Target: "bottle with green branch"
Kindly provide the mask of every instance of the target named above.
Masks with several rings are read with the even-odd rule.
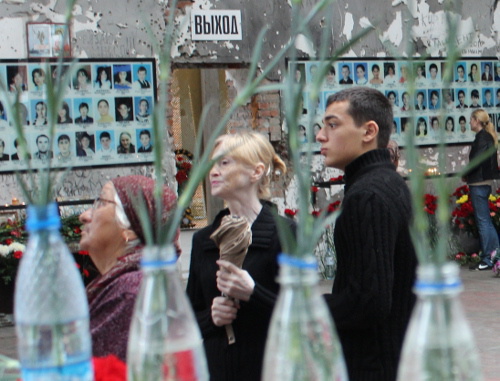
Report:
[[[414,291],[417,296],[417,301],[411,317],[404,341],[397,379],[402,381],[439,380],[447,381],[464,380],[479,381],[483,380],[479,356],[472,331],[462,308],[459,296],[462,289],[458,266],[448,260],[450,235],[450,226],[449,222],[450,206],[447,201],[450,193],[449,185],[444,175],[435,176],[431,179],[425,179],[425,171],[420,164],[419,152],[415,145],[414,134],[406,134],[406,156],[411,170],[409,183],[411,192],[414,216],[410,231],[419,263]],[[461,9],[461,2],[445,2],[446,28],[449,43],[446,49],[448,57],[445,64],[443,75],[444,88],[449,88],[453,75],[453,69],[461,51],[468,46],[454,43],[461,22],[455,15],[457,9]],[[430,182],[437,191],[436,206],[431,220],[428,215],[429,207],[425,191],[425,184]],[[446,156],[444,131],[440,130],[438,147],[439,161],[438,173],[445,173]],[[415,78],[410,77],[408,81],[410,94],[415,94]],[[441,112],[441,117],[446,116],[444,108]],[[408,52],[409,57],[415,56],[414,52]],[[470,163],[464,172],[473,165],[478,163]],[[418,57],[419,62],[427,57]]]
[[[62,238],[59,230],[61,223],[57,204],[54,201],[54,190],[62,172],[56,173],[52,170],[50,158],[42,161],[43,167],[37,170],[33,168],[27,147],[27,141],[24,130],[25,121],[22,117],[21,89],[13,93],[9,92],[7,85],[0,80],[1,96],[10,113],[16,133],[22,160],[26,160],[28,167],[26,174],[15,173],[28,203],[26,228],[29,234],[28,243],[20,264],[16,280],[14,317],[18,342],[18,352],[23,380],[92,381],[93,377],[91,357],[91,339],[89,329],[89,314],[87,301],[82,280],[77,270],[74,260]],[[62,76],[63,61],[61,56],[52,66],[57,68],[58,77],[47,76],[47,82],[43,92],[47,105],[47,129],[45,138],[49,144],[48,152],[52,151],[57,123],[57,112],[61,107],[73,70],[69,70]],[[68,25],[72,17],[72,11],[75,0],[67,0],[65,20]],[[48,63],[45,63],[45,72],[50,72]]]

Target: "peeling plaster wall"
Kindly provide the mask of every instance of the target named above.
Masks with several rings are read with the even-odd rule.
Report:
[[[291,8],[289,0],[251,2],[243,0],[179,0],[175,22],[179,33],[175,38],[171,53],[176,65],[184,66],[195,65],[247,65],[250,61],[256,37],[263,26],[267,26],[268,31],[263,42],[263,50],[260,65],[264,67],[274,56],[276,51],[288,42]],[[435,57],[446,56],[445,43],[447,38],[444,28],[444,0],[337,0],[332,5],[330,15],[317,17],[313,21],[310,35],[302,37],[297,45],[300,56],[312,56],[316,53],[311,43],[318,45],[328,16],[332,19],[331,28],[327,33],[332,41],[329,53],[333,53],[357,35],[363,28],[372,25],[375,29],[345,55],[353,57],[378,57],[414,54],[418,56],[428,54]],[[78,0],[73,12],[75,17],[72,27],[72,48],[75,57],[105,58],[155,56],[148,29],[155,38],[161,41],[165,30],[166,0]],[[29,1],[17,0],[0,0],[0,58],[27,58],[25,24],[30,21],[43,22],[62,22],[65,10],[64,1],[50,0]],[[455,41],[464,56],[500,56],[498,45],[500,26],[500,8],[494,0],[480,0],[475,2],[467,1],[455,16],[460,26]],[[242,9],[243,41],[191,42],[189,23],[190,11],[194,9]],[[68,186],[61,192],[77,196],[94,196],[106,176],[139,172],[148,173],[152,169],[143,167],[94,169],[73,172],[68,177]],[[454,146],[447,149],[447,171],[457,171],[467,162],[468,148],[464,146]],[[1,174],[0,203],[9,202],[12,196],[19,196],[20,192],[14,190],[15,177]],[[337,175],[324,170],[319,162],[314,165],[313,172],[316,177],[327,179]],[[425,148],[420,150],[428,164],[437,162],[436,149]],[[285,61],[268,76],[270,81],[281,81]],[[336,187],[324,192],[325,202],[340,195]],[[293,205],[294,196],[292,186],[281,204]],[[302,0],[303,13],[317,3],[313,0]],[[404,152],[401,164],[404,171],[405,163]],[[150,27],[144,28],[144,19]],[[84,185],[86,181],[93,186]]]

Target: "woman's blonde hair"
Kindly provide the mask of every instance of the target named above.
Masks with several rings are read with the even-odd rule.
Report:
[[[264,175],[262,176],[258,185],[258,197],[261,199],[269,199],[271,195],[269,187],[272,174],[282,174],[286,173],[286,165],[278,156],[266,136],[260,133],[249,130],[244,130],[234,133],[220,136],[215,143],[213,153],[217,149],[221,149],[224,155],[229,156],[243,165],[254,166],[259,163],[264,164]]]
[[[471,117],[478,121],[482,127],[484,129],[492,136],[494,141],[495,147],[499,146],[498,145],[498,137],[494,126],[490,119],[489,115],[485,110],[481,109],[477,109],[472,112]]]

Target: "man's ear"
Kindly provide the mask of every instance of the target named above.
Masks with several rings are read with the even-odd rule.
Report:
[[[251,180],[254,182],[256,182],[260,180],[264,174],[265,166],[262,162],[259,162],[259,163],[255,165],[253,172],[251,176]]]
[[[369,121],[365,123],[363,127],[365,131],[363,138],[363,142],[369,144],[373,142],[377,143],[377,137],[379,132],[379,128],[378,124],[374,121]]]

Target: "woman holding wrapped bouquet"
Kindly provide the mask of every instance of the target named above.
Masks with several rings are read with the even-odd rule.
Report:
[[[142,276],[139,266],[142,249],[145,243],[144,233],[133,202],[136,196],[143,195],[151,223],[155,221],[156,214],[153,194],[156,181],[143,176],[132,175],[115,178],[104,185],[99,196],[92,207],[81,214],[80,221],[84,224],[80,244],[81,249],[88,251],[100,275],[91,282],[86,288],[90,313],[90,328],[92,340],[93,355],[99,358],[113,353],[122,360],[126,361],[128,334],[136,297],[138,292]],[[176,202],[176,193],[164,185],[163,192],[163,206],[166,217]],[[176,239],[175,244],[179,254],[180,250]]]
[[[218,214],[212,224],[196,233],[193,238],[191,260],[187,291],[203,336],[211,380],[260,380],[267,332],[279,287],[276,278],[278,274],[277,257],[281,250],[272,203],[263,200],[270,198],[269,184],[272,174],[286,172],[286,167],[264,135],[254,132],[247,131],[221,136],[216,142],[212,157],[219,158],[209,174],[212,195],[224,200],[228,207]],[[292,220],[286,219],[287,223],[293,224]]]
[[[498,169],[497,150],[492,148],[498,146],[498,140],[496,132],[487,112],[482,109],[477,109],[472,112],[470,119],[471,130],[476,133],[475,140],[473,141],[469,155],[469,162],[483,154],[487,151],[491,152],[483,160],[472,168],[465,174],[463,179],[468,185],[481,245],[481,261],[477,264],[471,267],[471,270],[487,270],[492,268],[493,264],[490,257],[491,252],[499,247],[499,238],[491,219],[489,207],[489,198],[492,189],[491,187],[493,179],[498,178]]]

